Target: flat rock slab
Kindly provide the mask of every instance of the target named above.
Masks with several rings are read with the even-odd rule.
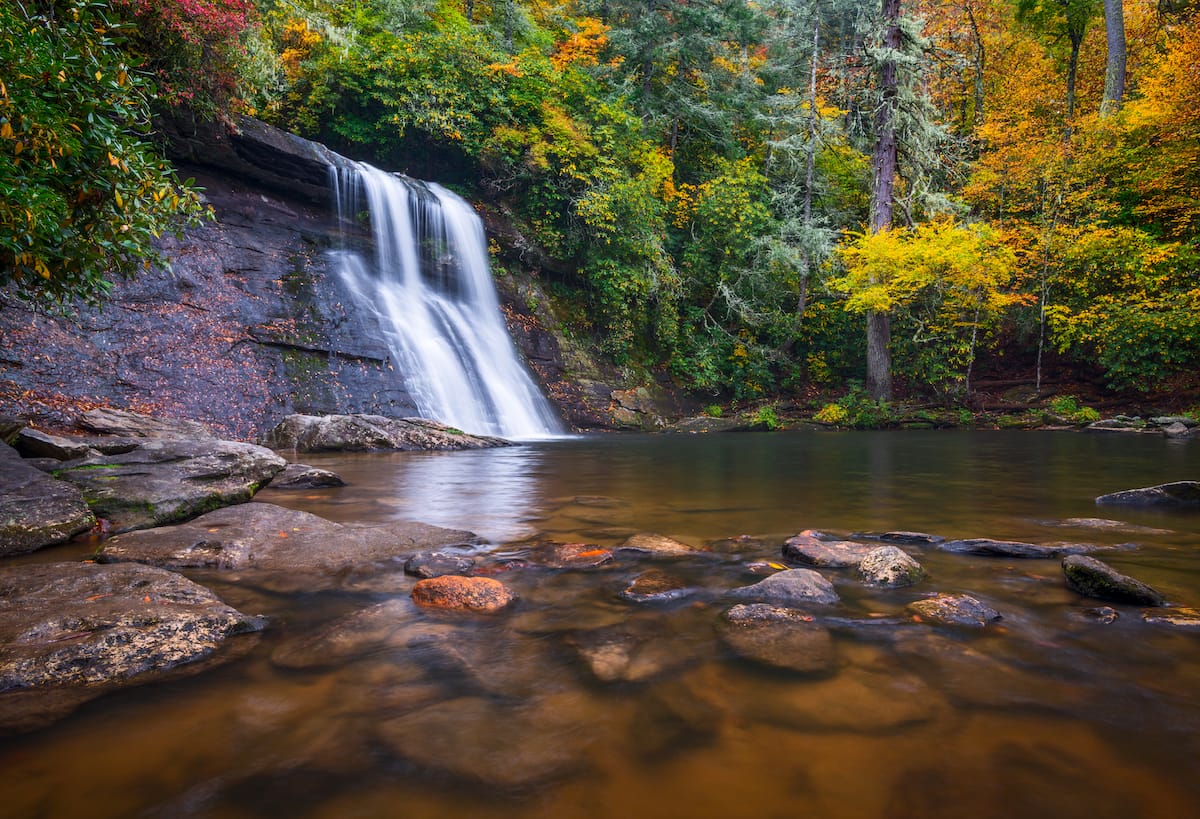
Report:
[[[315,416],[298,414],[288,416],[265,436],[264,445],[277,449],[289,449],[301,452],[402,450],[462,450],[512,445],[509,441],[499,438],[471,434],[431,420],[416,418],[399,419],[373,415],[339,415]]]
[[[790,569],[767,577],[758,583],[733,589],[727,593],[731,596],[784,605],[815,603],[820,604],[836,604],[840,599],[830,582],[816,571],[805,569]]]
[[[898,588],[910,586],[920,582],[925,578],[926,574],[922,566],[914,559],[896,546],[885,545],[871,551],[860,563],[858,569],[860,577],[869,585],[886,588]]]
[[[554,695],[519,706],[501,706],[485,698],[467,697],[450,700],[379,724],[374,731],[381,746],[414,765],[461,780],[503,790],[525,790],[559,780],[586,767],[586,739],[590,735],[571,695]]]
[[[185,524],[122,534],[108,540],[98,558],[105,563],[138,562],[174,569],[263,570],[267,571],[334,574],[346,569],[386,559],[449,546],[473,544],[479,540],[473,533],[412,522],[398,522],[381,526],[352,526],[335,523],[311,514],[261,502],[252,502],[213,511]]]
[[[24,730],[60,717],[76,705],[117,687],[145,683],[179,667],[213,656],[231,636],[261,629],[263,622],[227,606],[210,591],[173,572],[141,565],[106,566],[80,562],[20,566],[0,570],[0,730]]]
[[[95,523],[95,518],[79,490],[70,484],[55,479],[23,461],[11,447],[0,442],[0,556],[22,554],[65,541],[76,534],[89,530]]]
[[[976,598],[966,594],[939,594],[932,597],[912,602],[907,606],[907,610],[921,620],[939,624],[972,627],[983,627],[1002,618],[1002,614]]]
[[[215,437],[209,427],[198,422],[180,419],[170,419],[151,417],[130,411],[110,408],[97,408],[84,413],[75,421],[79,427],[95,434],[129,438],[182,438],[189,439]]]
[[[1051,559],[1073,554],[1082,554],[1099,551],[1110,551],[1121,547],[1081,543],[1058,542],[1046,544],[1038,544],[1014,541],[995,540],[984,538],[949,540],[938,545],[939,549],[952,553],[982,556],[1030,559]]]
[[[1144,606],[1166,606],[1166,598],[1159,592],[1141,581],[1121,573],[1099,560],[1085,555],[1071,555],[1063,559],[1062,567],[1069,588],[1086,597],[1113,602]]]
[[[878,541],[895,545],[902,545],[919,546],[934,545],[944,542],[945,538],[940,536],[922,532],[897,530],[899,531],[854,533],[850,536],[854,538]]]
[[[206,438],[148,438],[131,451],[64,462],[53,474],[60,479],[74,484],[82,493],[95,514],[110,521],[110,531],[117,533],[153,527],[189,519],[218,507],[247,501],[276,474],[285,468],[286,461],[269,450],[252,444]]]
[[[785,559],[809,565],[834,568],[857,567],[862,560],[875,549],[877,545],[844,540],[824,540],[810,530],[806,530],[788,539],[784,544],[782,552]]]
[[[813,618],[803,611],[761,604],[736,605],[724,614],[719,629],[720,640],[735,654],[754,663],[775,669],[802,674],[827,674],[835,669],[835,656],[832,637],[828,629],[813,622]]]
[[[1121,491],[1100,496],[1095,499],[1097,505],[1152,506],[1187,508],[1200,508],[1200,481],[1180,481],[1155,486]]]

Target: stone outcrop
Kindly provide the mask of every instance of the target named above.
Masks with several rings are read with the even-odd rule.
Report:
[[[227,606],[211,592],[177,574],[148,566],[105,566],[79,562],[20,566],[0,569],[0,731],[18,731],[38,727],[85,701],[120,686],[146,682],[178,667],[194,663],[216,653],[231,636],[261,629],[263,622]]]
[[[31,552],[66,540],[91,528],[97,521],[78,490],[70,484],[53,478],[24,462],[14,449],[0,442],[0,557]]]
[[[191,518],[218,507],[247,501],[277,473],[286,466],[286,461],[269,450],[256,445],[205,438],[144,438],[130,451],[110,455],[98,454],[61,464],[52,474],[79,489],[96,515],[109,521],[113,533],[154,527]]]
[[[306,452],[400,450],[462,450],[510,445],[505,439],[475,435],[434,421],[418,418],[391,418],[373,415],[337,415],[317,416],[294,414],[285,418],[264,437],[263,441],[268,447]]]

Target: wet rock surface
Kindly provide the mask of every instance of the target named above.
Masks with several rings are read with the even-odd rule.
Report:
[[[1179,481],[1155,486],[1121,491],[1098,496],[1095,501],[1099,505],[1136,506],[1153,506],[1187,508],[1200,508],[1200,481]]]
[[[813,618],[804,611],[763,604],[736,605],[725,613],[718,631],[722,642],[739,657],[770,668],[804,674],[826,674],[833,670],[836,661],[832,637],[828,629],[813,622]]]
[[[1144,622],[1157,625],[1161,625],[1190,630],[1200,629],[1200,609],[1188,607],[1172,607],[1151,609],[1143,612],[1142,617]]]
[[[375,415],[334,415],[316,416],[295,414],[285,418],[263,437],[265,445],[277,449],[294,450],[298,452],[411,450],[460,450],[511,445],[501,438],[475,435],[434,421],[418,418],[392,418]]]
[[[857,567],[864,558],[878,547],[874,544],[859,543],[854,541],[824,539],[811,530],[806,530],[786,540],[782,552],[784,558],[796,562],[814,566],[837,568],[848,567]]]
[[[516,596],[499,581],[491,578],[444,575],[436,577],[423,579],[414,584],[411,594],[414,604],[431,608],[486,613],[499,612],[515,602]]]
[[[0,443],[0,557],[26,553],[68,540],[72,536],[88,530],[96,523],[95,518],[78,489],[70,484],[55,479],[23,461],[13,449],[6,444]]]
[[[695,592],[684,580],[660,570],[652,569],[637,576],[618,595],[623,599],[635,603],[660,603],[678,600],[689,596]]]
[[[157,437],[145,439],[131,451],[111,455],[99,454],[63,463],[53,474],[77,487],[97,516],[109,520],[113,533],[152,527],[188,519],[220,506],[248,501],[257,491],[286,466],[286,462],[269,450],[255,445],[206,437],[197,439]]]
[[[404,564],[404,573],[420,578],[430,578],[445,575],[459,575],[468,574],[476,564],[475,559],[467,556],[441,552],[424,552],[410,557]]]
[[[290,463],[270,480],[269,487],[273,489],[288,489],[295,490],[344,487],[346,483],[339,475],[331,471],[302,464]]]
[[[925,571],[917,561],[896,546],[888,545],[875,549],[863,558],[858,567],[860,577],[869,585],[887,588],[898,588],[914,585],[922,581],[926,575]]]
[[[329,576],[355,566],[446,546],[470,544],[478,540],[472,533],[405,521],[381,526],[356,526],[339,524],[307,513],[257,501],[210,512],[186,524],[121,534],[107,541],[98,558],[105,563],[138,562],[174,569],[204,569],[319,574],[323,577],[308,579],[312,583],[329,582]]]
[[[985,538],[970,538],[972,539],[950,540],[939,544],[938,548],[944,551],[960,554],[996,557],[1038,559],[1050,559],[1072,554],[1082,554],[1091,552],[1112,550],[1119,547],[1080,543],[1069,543],[1059,542],[1047,544],[1038,544],[1015,541],[996,540]]]
[[[1001,619],[1002,615],[994,609],[971,595],[963,594],[937,594],[937,595],[910,603],[906,610],[917,615],[921,620],[946,625],[982,627]]]
[[[819,604],[835,604],[840,599],[829,580],[816,571],[805,569],[790,569],[772,575],[757,583],[733,589],[728,592],[730,596],[783,605],[814,603]]]
[[[1164,606],[1167,600],[1161,593],[1137,579],[1121,573],[1102,561],[1083,555],[1071,555],[1063,560],[1062,566],[1068,587],[1086,597],[1119,603],[1146,606]]]
[[[210,591],[177,574],[152,567],[134,565],[105,566],[88,563],[53,563],[0,569],[0,731],[19,731],[45,724],[84,701],[121,686],[146,682],[164,673],[214,655],[232,636],[262,629],[264,622],[227,606]]]
[[[542,543],[530,552],[530,561],[537,565],[553,569],[587,569],[596,568],[612,562],[615,556],[612,551],[593,544],[583,543]]]
[[[631,536],[618,546],[616,550],[659,556],[687,556],[702,551],[685,543],[663,535],[649,532],[640,532]]]

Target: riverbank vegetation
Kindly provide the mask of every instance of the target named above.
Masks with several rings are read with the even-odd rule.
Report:
[[[634,372],[664,373],[708,403],[750,403],[842,392],[850,380],[868,385],[829,405],[851,414],[900,396],[969,407],[981,377],[1028,380],[1040,391],[1049,369],[1112,391],[1194,398],[1200,357],[1200,10],[1189,0],[897,0],[866,4],[839,0],[580,0],[558,4],[509,0],[108,0],[12,0],[0,14],[0,282],[52,298],[102,295],[107,274],[134,275],[172,219],[203,215],[194,194],[155,153],[151,114],[227,118],[248,113],[382,166],[431,174],[512,217],[519,231],[553,262],[538,272],[544,286],[616,363]],[[868,363],[868,336],[887,354]]]

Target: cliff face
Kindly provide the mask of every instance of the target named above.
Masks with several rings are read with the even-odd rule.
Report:
[[[153,269],[134,281],[117,283],[102,309],[80,308],[67,317],[36,312],[0,293],[0,414],[23,415],[47,425],[68,425],[79,410],[102,404],[200,420],[235,438],[254,439],[288,413],[365,412],[402,416],[416,413],[372,317],[358,309],[331,270],[328,254],[337,239],[325,181],[330,155],[318,146],[249,120],[235,136],[212,129],[183,143],[186,157],[177,161],[182,177],[194,176],[216,214],[216,220],[161,243],[172,269]]]
[[[176,164],[182,177],[195,177],[217,219],[161,243],[171,269],[151,269],[134,281],[118,282],[101,310],[81,306],[64,316],[32,310],[0,291],[0,415],[22,416],[46,427],[70,427],[81,410],[105,406],[197,420],[234,439],[257,440],[287,414],[373,413],[400,418],[417,413],[372,313],[360,309],[331,266],[330,252],[339,244],[328,181],[329,167],[349,161],[319,145],[245,118],[233,132],[219,126],[172,125]],[[557,324],[534,277],[518,272],[502,278],[500,291],[510,331],[539,381],[570,426],[655,428],[674,407],[629,401],[618,374],[600,364]],[[505,221],[490,214],[488,232],[498,236],[511,269],[533,270],[543,261]]]

